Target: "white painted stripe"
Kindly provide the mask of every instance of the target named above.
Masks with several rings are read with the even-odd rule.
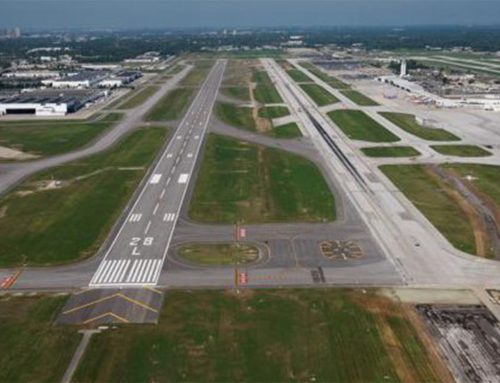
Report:
[[[144,278],[145,282],[147,282],[151,281],[151,279],[157,266],[157,263],[162,261],[160,260],[156,260],[152,262],[154,263],[153,264],[149,271],[149,272]]]
[[[106,266],[104,267],[102,272],[98,280],[96,280],[96,283],[101,283],[101,282],[103,279],[109,268],[111,267],[112,261],[104,261],[106,262]]]
[[[143,260],[143,261],[136,277],[135,275],[132,281],[133,282],[139,282],[140,280],[140,278],[147,263],[147,260]]]
[[[193,156],[193,154],[192,153],[188,153],[187,156],[188,158],[192,158]]]
[[[154,174],[151,178],[150,182],[151,184],[155,184],[159,183],[160,180],[162,175],[160,174]]]
[[[158,281],[162,268],[163,264],[163,260],[161,260],[157,265],[154,273],[153,282],[156,284]]]
[[[138,213],[135,213],[130,216],[129,222],[139,222],[142,217],[142,214]]]
[[[115,268],[115,270],[111,276],[110,277],[108,282],[113,283],[111,282],[115,282],[116,279],[119,274],[121,273],[122,269],[126,263],[126,260],[120,260]]]
[[[120,272],[117,276],[116,278],[116,282],[121,282],[126,274],[126,272],[131,261],[129,258],[124,264],[121,271]]]
[[[183,184],[187,183],[188,177],[189,179],[189,175],[188,173],[184,173],[179,176],[178,183]]]
[[[182,135],[178,135],[177,138],[178,140],[182,139]]]
[[[135,260],[134,261],[132,267],[129,273],[128,274],[126,282],[130,282],[130,281],[132,278],[132,276],[139,262],[137,259]]]
[[[168,177],[167,182],[166,180],[166,185],[168,185],[171,181],[171,177]]]
[[[109,277],[106,282],[113,282],[116,274],[117,274],[119,270],[122,266],[124,262],[124,260],[118,260],[116,264],[114,265],[113,270],[110,274]]]
[[[194,138],[196,140],[198,140],[200,136],[199,135],[195,135]]]
[[[163,198],[166,191],[166,189],[164,188],[161,193],[160,195],[160,199],[162,199]]]
[[[116,260],[112,260],[111,263],[110,267],[107,271],[103,276],[102,278],[102,282],[107,282],[109,278],[109,277],[112,273],[113,272],[118,261]]]
[[[167,222],[172,222],[174,220],[175,216],[175,214],[173,213],[166,213],[163,220]]]
[[[159,203],[158,202],[155,206],[153,213],[153,215],[156,215],[156,213],[159,207]]]
[[[140,259],[136,269],[131,279],[131,282],[135,282],[136,277],[140,269],[141,268],[144,261],[143,259]]]
[[[171,154],[170,152],[169,155],[168,153],[166,157],[168,158],[172,158],[173,156],[172,152]]]
[[[147,234],[150,228],[151,224],[151,220],[149,221],[148,222],[148,223],[144,232],[144,234]]]
[[[145,262],[145,266],[143,270],[142,269],[140,274],[139,274],[137,282],[145,282],[144,279],[145,275],[147,274],[153,260],[149,259]]]
[[[91,283],[95,283],[99,278],[108,262],[109,261],[105,261],[101,263],[93,277],[91,281]]]

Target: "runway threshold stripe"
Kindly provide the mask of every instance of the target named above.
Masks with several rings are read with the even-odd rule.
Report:
[[[137,282],[142,282],[143,280],[143,278],[149,268],[152,261],[153,260],[149,259],[145,262],[145,265],[141,272],[138,276]]]
[[[132,267],[129,272],[127,278],[126,282],[130,282],[132,278],[132,276],[137,266],[139,261],[138,260],[134,260]]]
[[[146,260],[142,260],[139,262],[141,262],[140,266],[137,269],[133,277],[131,282],[134,283],[139,279],[138,277],[142,274],[142,270],[143,270],[146,264]]]
[[[142,260],[139,260],[136,268],[133,275],[132,274],[132,278],[129,280],[132,282],[134,282],[137,275],[137,274],[142,266],[142,264],[144,260],[140,259]]]
[[[129,261],[125,260],[123,262],[118,269],[117,273],[111,281],[112,282],[117,282],[121,280],[121,278],[120,278],[122,274],[124,269],[125,269],[128,264]]]
[[[102,272],[99,278],[96,282],[99,283],[102,281],[106,273],[107,273],[109,268],[111,267],[112,261],[104,261],[106,262],[106,266],[104,267]]]
[[[145,275],[144,279],[147,283],[148,282],[150,281],[152,276],[153,276],[154,271],[158,262],[158,260],[155,260],[151,266],[147,275]]]
[[[91,281],[91,283],[95,283],[99,278],[103,271],[108,261],[103,261],[98,268]]]
[[[163,260],[161,260],[157,263],[154,274],[153,282],[157,283],[158,279],[159,279],[159,275],[161,271],[163,263]]]
[[[118,260],[115,265],[114,265],[112,270],[109,274],[109,278],[106,279],[105,282],[111,282],[114,280],[115,276],[122,265],[123,264],[123,260]]]
[[[104,283],[109,280],[110,277],[113,273],[117,265],[118,261],[119,260],[114,260],[112,261],[111,262],[111,266],[104,276],[103,279],[103,283]]]

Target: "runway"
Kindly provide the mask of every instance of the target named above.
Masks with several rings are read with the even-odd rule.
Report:
[[[176,223],[204,137],[226,64],[226,60],[218,60],[209,74],[171,140],[143,188],[91,280],[89,286],[97,287],[153,286],[157,284]]]

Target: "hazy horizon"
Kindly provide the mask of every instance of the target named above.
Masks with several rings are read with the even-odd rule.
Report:
[[[262,0],[249,1],[245,0],[143,0],[139,1],[125,0],[14,0],[0,0],[0,27],[7,28],[15,27],[39,29],[59,29],[63,28],[88,29],[200,28],[293,26],[300,27],[368,26],[469,25],[499,25],[500,0],[421,0],[417,2],[410,0],[362,0],[346,1]]]

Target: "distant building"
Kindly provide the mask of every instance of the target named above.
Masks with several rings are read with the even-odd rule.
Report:
[[[0,96],[0,115],[5,115],[28,114],[39,116],[63,116],[69,113],[75,112],[98,99],[107,95],[107,91],[97,90],[67,90],[63,91],[49,90],[39,90],[28,92],[12,95]]]
[[[30,71],[18,71],[6,72],[1,75],[5,78],[28,79],[43,79],[58,78],[60,73],[55,71],[41,70],[32,70]]]
[[[107,72],[97,71],[84,71],[80,72],[69,74],[59,79],[54,80],[50,80],[44,81],[44,85],[50,86],[54,88],[74,88],[78,89],[89,88],[95,86],[107,76]]]
[[[99,82],[98,86],[106,88],[115,88],[123,86],[131,83],[142,76],[142,72],[132,71],[122,71],[113,76],[105,79]]]

